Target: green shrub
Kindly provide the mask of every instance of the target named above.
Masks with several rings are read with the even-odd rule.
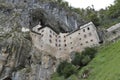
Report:
[[[82,51],[83,56],[84,55],[88,55],[91,59],[95,57],[95,55],[97,52],[98,51],[94,48],[91,48],[87,47],[87,49],[86,47],[84,51]]]
[[[78,66],[82,67],[86,65],[94,58],[97,51],[95,48],[91,48],[87,47],[88,48],[84,48],[86,49],[80,53],[78,52],[75,53],[75,56],[73,60],[72,59],[72,64],[76,65],[74,66]]]
[[[67,78],[73,74],[76,73],[76,67],[70,63],[69,63],[65,61],[61,62],[57,69],[57,73],[61,76],[65,76],[63,77]]]

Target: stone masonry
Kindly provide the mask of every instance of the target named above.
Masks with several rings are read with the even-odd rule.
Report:
[[[46,26],[47,27],[42,27],[40,24],[34,27],[33,28],[31,31],[31,35],[34,46],[40,50],[48,52],[54,55],[58,58],[62,57],[66,57],[70,53],[74,51],[78,51],[80,52],[86,48],[87,47],[91,47],[98,46],[100,41],[97,31],[97,30],[93,23],[91,22],[88,23],[82,26],[80,26],[80,28],[72,32],[68,33],[60,33],[58,34],[50,28]]]

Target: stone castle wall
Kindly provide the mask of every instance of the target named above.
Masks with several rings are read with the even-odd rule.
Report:
[[[35,26],[31,32],[32,39],[35,46],[41,50],[46,51],[50,53],[54,53],[52,54],[56,55],[56,57],[61,57],[61,54],[63,58],[63,56],[67,56],[67,54],[72,52],[73,51],[79,51],[79,52],[83,50],[84,50],[85,47],[91,47],[99,45],[99,41],[100,41],[95,27],[93,23],[91,22],[89,23],[84,25],[80,27],[80,28],[73,32],[69,33],[60,33],[58,34],[52,30],[52,29],[48,27],[44,27],[44,28],[40,25]]]

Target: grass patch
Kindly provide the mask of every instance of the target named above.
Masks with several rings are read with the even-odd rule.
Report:
[[[85,79],[82,80],[120,80],[120,68],[119,70],[120,66],[120,41],[119,41],[113,44],[107,45],[107,46],[100,49],[98,55],[92,60],[93,61],[88,64],[90,65],[88,65],[82,69],[79,73],[79,75],[82,75],[82,72],[87,69],[90,68],[90,72],[88,77]]]

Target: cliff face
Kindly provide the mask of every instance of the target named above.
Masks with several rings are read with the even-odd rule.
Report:
[[[0,79],[9,78],[10,78],[13,80],[48,80],[50,79],[50,75],[54,72],[60,60],[58,60],[53,56],[49,53],[43,52],[35,48],[33,44],[32,43],[29,33],[30,32],[26,33],[21,32],[21,29],[22,27],[31,28],[33,27],[40,22],[43,26],[47,26],[51,27],[58,32],[63,32],[75,30],[77,28],[76,25],[80,25],[84,23],[84,21],[75,13],[68,10],[66,10],[54,2],[43,0],[45,1],[39,0],[0,0],[0,65],[1,63],[0,70]]]
[[[50,75],[54,72],[59,62],[54,56],[50,55],[50,53],[43,52],[37,49],[32,45],[30,35],[29,37],[29,33],[22,33],[18,31],[13,31],[8,34],[5,35],[5,34],[1,36],[0,41],[0,52],[1,50],[0,57],[0,79],[3,80],[7,78],[11,78],[13,80],[48,80],[50,79]]]
[[[79,25],[84,24],[85,21],[82,20],[79,15],[75,13],[70,11],[71,10],[67,10],[57,4],[57,2],[48,1],[36,0],[28,0],[30,1],[26,0],[1,0],[0,3],[0,11],[1,17],[6,23],[6,25],[4,22],[0,21],[1,24],[5,24],[4,26],[6,27],[10,27],[14,25],[11,24],[12,21],[15,25],[15,23],[19,24],[19,26],[26,27],[33,27],[33,25],[29,25],[35,23],[34,25],[38,24],[38,22],[42,20],[42,22],[46,25],[48,25],[48,23],[51,27],[56,28],[57,31],[61,31],[59,30],[62,29],[65,31],[70,31],[76,29],[76,25]]]

